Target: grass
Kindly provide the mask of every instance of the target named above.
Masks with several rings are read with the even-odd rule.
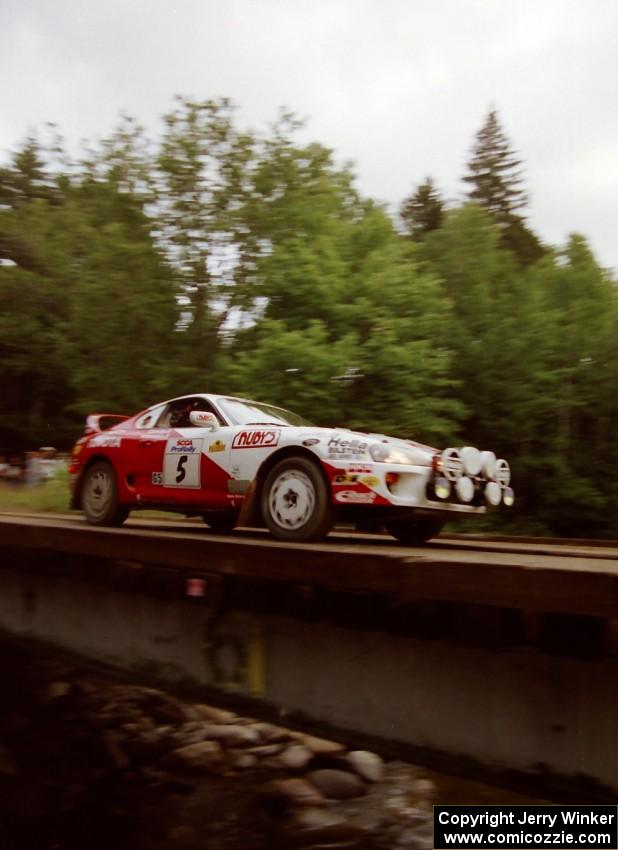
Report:
[[[66,469],[62,469],[52,478],[39,484],[32,485],[22,484],[10,484],[4,483],[0,484],[0,510],[24,510],[48,512],[68,512],[70,495],[68,480],[68,473]]]

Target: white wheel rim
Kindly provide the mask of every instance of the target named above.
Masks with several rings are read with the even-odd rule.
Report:
[[[111,475],[106,470],[100,470],[89,476],[85,487],[83,497],[85,510],[90,515],[94,517],[99,517],[105,513],[113,496],[113,487]]]
[[[313,514],[316,500],[315,487],[309,476],[300,470],[290,469],[280,474],[271,485],[268,497],[268,505],[271,518],[281,528],[289,530],[295,530],[303,527]]]

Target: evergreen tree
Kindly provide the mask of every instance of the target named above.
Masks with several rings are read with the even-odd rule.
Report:
[[[509,142],[500,125],[496,110],[491,110],[477,135],[468,164],[469,173],[462,178],[470,186],[467,195],[469,200],[482,206],[500,223],[508,223],[518,216],[517,211],[526,206],[528,199],[522,185],[521,163],[512,150]]]
[[[519,212],[528,204],[528,197],[523,187],[522,171],[518,169],[522,161],[516,157],[500,124],[496,110],[491,110],[476,137],[468,167],[469,171],[462,179],[468,184],[467,198],[472,202],[484,207],[500,226],[502,244],[525,266],[537,261],[544,253],[543,246],[534,233],[526,226],[525,219]]]
[[[439,228],[442,222],[444,213],[444,203],[431,177],[427,177],[409,197],[405,198],[400,207],[400,217],[407,235],[413,239],[422,238],[426,233]]]

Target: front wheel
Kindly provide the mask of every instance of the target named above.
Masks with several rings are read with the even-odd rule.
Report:
[[[261,508],[264,521],[273,535],[279,539],[300,542],[322,539],[331,530],[334,520],[334,512],[330,502],[328,488],[317,466],[309,459],[298,456],[282,460],[268,473],[262,489],[261,500]]]
[[[423,520],[417,519],[399,520],[385,523],[386,531],[398,540],[406,545],[419,546],[423,544],[433,537],[438,535],[444,526],[444,523],[436,520],[427,519]]]
[[[116,475],[110,463],[100,461],[93,464],[85,473],[81,489],[81,505],[87,520],[89,524],[100,526],[117,526],[123,524],[129,513],[128,509],[118,505]]]

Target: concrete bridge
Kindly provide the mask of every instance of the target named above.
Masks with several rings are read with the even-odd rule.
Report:
[[[421,549],[405,548],[378,536],[335,533],[324,544],[283,544],[260,532],[238,531],[228,537],[215,536],[199,523],[133,519],[122,529],[94,529],[77,518],[0,514],[0,628],[13,634],[37,638],[117,666],[261,701],[283,713],[296,713],[354,733],[378,737],[412,755],[446,765],[458,760],[495,772],[523,773],[588,795],[618,791],[615,725],[618,702],[618,543],[444,537]]]

